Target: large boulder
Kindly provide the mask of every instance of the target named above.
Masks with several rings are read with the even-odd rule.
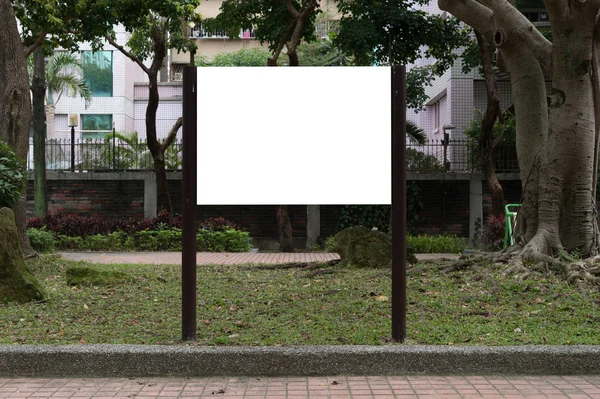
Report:
[[[16,227],[13,211],[7,207],[0,209],[0,302],[28,302],[34,300],[44,300],[46,296],[44,291],[41,286],[31,272],[26,268],[23,257],[20,245],[19,236]]]
[[[333,238],[333,250],[339,254],[342,261],[346,265],[351,267],[376,268],[391,267],[392,245],[391,235],[361,226],[347,228],[337,233]]]

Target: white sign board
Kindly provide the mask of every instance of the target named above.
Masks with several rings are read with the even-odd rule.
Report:
[[[391,71],[389,67],[200,67],[197,72],[197,173],[197,201],[199,205],[391,204]]]

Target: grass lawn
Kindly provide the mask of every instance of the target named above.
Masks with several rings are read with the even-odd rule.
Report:
[[[274,270],[259,270],[251,266],[201,266],[198,271],[198,344],[205,345],[390,344],[390,272],[386,270],[366,270],[348,269],[338,264],[334,273],[311,278],[303,277],[306,272],[298,269]],[[436,263],[423,263],[409,268],[408,283],[408,344],[499,345],[524,344],[600,344],[600,296],[598,290],[590,291],[590,300],[583,299],[577,288],[564,283],[556,276],[535,275],[523,281],[501,275],[500,270],[484,269],[441,274]],[[48,291],[50,298],[46,303],[0,304],[0,344],[70,344],[87,343],[174,344],[180,342],[180,266],[98,265],[94,267],[125,271],[135,276],[134,284],[110,287],[70,287],[64,282],[67,267],[83,263],[45,257],[28,261],[28,265]]]

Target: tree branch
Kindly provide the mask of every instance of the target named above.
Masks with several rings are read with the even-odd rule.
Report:
[[[288,10],[293,17],[297,18],[301,15],[300,14],[296,8],[294,6],[291,0],[286,0],[286,5],[288,9]]]
[[[39,35],[34,44],[29,47],[25,50],[25,58],[29,57],[34,51],[42,45],[45,39],[47,33],[46,31],[42,31]]]
[[[500,48],[505,41],[514,39],[518,45],[527,47],[534,55],[546,72],[550,72],[552,63],[552,43],[546,39],[536,27],[514,6],[508,0],[480,0],[482,4],[488,7],[493,13],[496,27],[505,30],[496,29],[494,32],[493,43]],[[509,32],[505,36],[503,32]]]
[[[112,46],[116,48],[123,54],[129,58],[141,67],[144,72],[148,74],[150,73],[150,71],[138,58],[128,51],[122,46],[120,45],[113,39],[110,36],[106,35],[105,38]]]
[[[295,19],[289,26],[285,33],[284,34],[281,38],[278,44],[278,46],[272,57],[268,59],[268,65],[271,66],[277,66],[277,61],[280,54],[287,40],[295,26]]]
[[[495,29],[494,15],[492,11],[475,0],[438,0],[438,5],[441,10],[447,11],[468,25],[480,32],[485,38],[491,42],[493,42],[493,36]]]
[[[181,128],[182,124],[182,117],[179,117],[174,125],[170,131],[167,137],[163,142],[161,146],[162,151],[166,150],[169,146],[171,146],[175,139],[178,131]]]

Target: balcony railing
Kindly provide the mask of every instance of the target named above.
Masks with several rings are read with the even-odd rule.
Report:
[[[203,29],[202,24],[199,24],[191,29],[190,38],[199,38],[206,39],[210,38],[215,39],[225,39],[229,38],[227,30],[214,30],[208,31]],[[254,27],[246,30],[240,30],[239,38],[244,39],[255,39]]]

